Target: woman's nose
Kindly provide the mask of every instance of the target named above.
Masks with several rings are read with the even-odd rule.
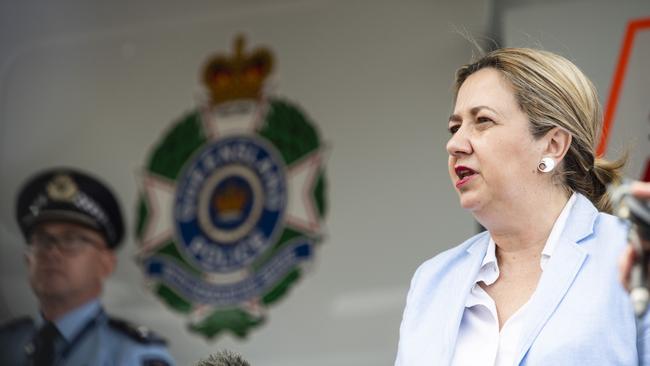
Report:
[[[446,148],[449,154],[449,155],[456,156],[464,154],[469,154],[473,151],[468,137],[466,129],[461,126],[451,137],[447,143]]]

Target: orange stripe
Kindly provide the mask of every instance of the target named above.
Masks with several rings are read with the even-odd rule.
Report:
[[[627,26],[622,48],[619,57],[618,63],[615,71],[611,89],[605,111],[603,128],[599,145],[597,149],[597,156],[603,156],[607,146],[609,135],[613,122],[614,116],[623,84],[628,62],[630,57],[635,36],[638,31],[646,28],[650,28],[650,18],[643,18],[630,21]]]

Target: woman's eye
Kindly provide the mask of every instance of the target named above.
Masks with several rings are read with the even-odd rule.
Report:
[[[460,125],[450,125],[448,129],[449,131],[452,135],[457,132],[460,127]]]
[[[492,119],[488,117],[478,117],[477,120],[479,123],[492,122]]]

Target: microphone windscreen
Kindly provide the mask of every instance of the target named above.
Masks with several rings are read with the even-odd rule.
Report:
[[[250,366],[250,364],[240,355],[232,351],[227,350],[223,350],[215,354],[210,355],[207,359],[199,361],[195,366]]]

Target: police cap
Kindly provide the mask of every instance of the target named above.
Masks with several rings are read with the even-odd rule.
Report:
[[[124,233],[123,220],[119,204],[109,188],[95,177],[71,168],[56,168],[36,174],[25,183],[19,193],[16,206],[16,217],[23,234],[27,238],[35,225],[45,221],[62,221],[78,223],[96,230],[103,235],[110,249],[116,248],[122,240]]]

